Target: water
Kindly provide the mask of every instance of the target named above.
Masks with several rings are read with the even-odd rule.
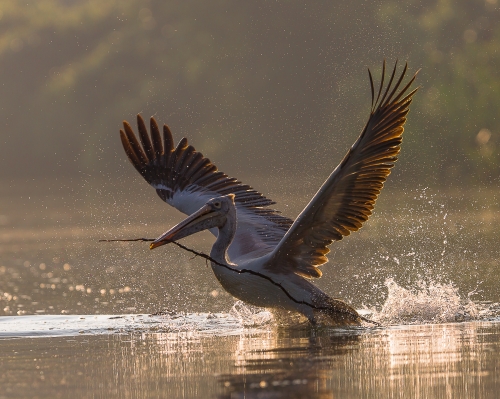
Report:
[[[169,331],[170,320],[156,329],[149,324],[140,325],[140,317],[126,316],[119,324],[110,317],[87,317],[80,323],[81,333],[70,333],[70,324],[66,335],[62,336],[1,340],[0,372],[1,398],[36,397],[41,398],[74,397],[214,398],[403,398],[414,397],[437,398],[496,398],[500,384],[500,357],[500,322],[476,322],[385,327],[376,329],[340,330],[278,329],[269,325],[245,329],[236,327],[235,320],[206,332],[207,315],[187,316],[191,328]],[[38,318],[40,323],[54,323],[58,329],[61,323],[47,316],[31,316]],[[28,317],[21,317],[17,327],[29,322]],[[132,324],[124,327],[123,320]],[[65,316],[54,316],[62,321]]]
[[[221,289],[205,262],[172,246],[150,251],[146,243],[97,243],[100,238],[155,237],[183,217],[167,208],[139,181],[111,192],[103,182],[31,182],[25,185],[3,182],[0,195],[0,398],[108,397],[195,398],[400,398],[412,397],[445,398],[495,398],[500,385],[500,319],[499,258],[500,211],[495,191],[432,193],[426,189],[384,193],[379,201],[374,215],[361,231],[332,247],[331,262],[323,267],[324,277],[317,283],[331,294],[345,299],[383,326],[375,328],[367,324],[357,329],[310,328],[306,325],[279,326],[269,312],[237,303]],[[287,215],[295,216],[312,191],[306,187],[290,201],[290,192],[271,192]],[[213,240],[208,233],[184,241],[186,245],[208,253]],[[277,187],[264,179],[262,186]]]

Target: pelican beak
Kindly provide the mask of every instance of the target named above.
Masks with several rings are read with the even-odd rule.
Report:
[[[219,218],[220,214],[208,205],[204,205],[204,206],[181,222],[169,230],[153,241],[150,245],[150,249],[152,249],[172,242],[188,236],[200,231],[214,227],[219,224]]]

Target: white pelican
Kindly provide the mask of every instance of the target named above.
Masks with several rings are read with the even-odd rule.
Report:
[[[189,216],[183,221],[160,236],[150,245],[151,249],[170,243],[208,228],[217,238],[210,254],[212,270],[225,290],[238,299],[256,306],[298,312],[305,316],[313,324],[326,318],[331,325],[358,325],[361,319],[356,310],[341,300],[332,298],[311,283],[310,279],[320,277],[322,273],[318,267],[327,262],[328,246],[360,228],[370,215],[380,191],[397,158],[402,140],[403,128],[412,98],[417,89],[407,93],[417,74],[400,90],[401,84],[407,70],[406,64],[399,78],[395,82],[396,64],[384,90],[385,62],[376,99],[372,75],[368,70],[371,86],[372,104],[369,118],[359,137],[336,168],[294,222],[268,206],[275,203],[252,188],[218,170],[214,164],[191,146],[184,137],[175,148],[168,125],[163,125],[163,139],[154,117],[150,119],[150,136],[141,115],[137,116],[140,145],[129,123],[124,121],[124,129],[120,131],[123,147],[133,165],[164,201]]]

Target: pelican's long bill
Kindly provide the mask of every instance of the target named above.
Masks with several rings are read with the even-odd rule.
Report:
[[[220,223],[220,219],[221,215],[218,211],[208,204],[206,204],[197,211],[153,241],[150,245],[150,249],[153,249],[191,235],[198,232],[218,226]]]

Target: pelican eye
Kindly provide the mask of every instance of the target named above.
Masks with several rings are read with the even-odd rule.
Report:
[[[216,209],[220,209],[221,207],[221,202],[219,201],[215,201],[214,203],[213,201],[213,205]]]

